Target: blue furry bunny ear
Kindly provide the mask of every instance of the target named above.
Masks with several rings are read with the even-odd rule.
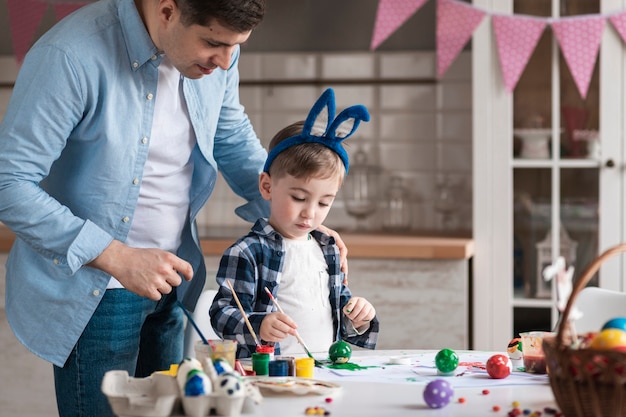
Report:
[[[355,105],[345,109],[335,118],[336,105],[334,91],[329,87],[318,99],[310,111],[304,123],[302,133],[284,140],[279,143],[271,150],[265,163],[264,172],[269,172],[269,168],[277,155],[289,147],[304,143],[318,143],[328,147],[339,155],[345,167],[346,173],[349,169],[349,157],[341,142],[351,136],[357,129],[361,121],[369,121],[370,117],[366,107],[362,105]]]

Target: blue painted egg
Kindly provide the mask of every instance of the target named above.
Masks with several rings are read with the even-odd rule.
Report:
[[[218,358],[214,360],[213,364],[217,374],[220,375],[224,373],[233,372],[233,368],[228,361],[222,358]]]
[[[204,371],[198,370],[193,370],[189,372],[187,380],[185,384],[184,391],[184,396],[195,396],[206,395],[210,393],[212,388],[211,380],[208,377]]]
[[[449,404],[454,394],[452,387],[449,382],[443,379],[436,379],[427,384],[424,390],[423,395],[424,400],[429,407],[437,409],[442,408]]]
[[[610,320],[606,322],[602,328],[602,330],[609,329],[618,329],[624,331],[626,331],[626,318],[624,317],[618,317]]]

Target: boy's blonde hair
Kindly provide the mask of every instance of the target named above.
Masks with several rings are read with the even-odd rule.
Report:
[[[341,185],[345,174],[345,167],[341,159],[337,153],[328,147],[319,143],[303,143],[289,147],[276,156],[269,168],[269,173],[272,178],[279,179],[287,175],[290,175],[296,178],[315,178],[324,179],[336,177]],[[303,129],[304,121],[300,121],[291,124],[279,131],[271,140],[269,146],[270,151],[277,145],[285,139],[301,134]]]

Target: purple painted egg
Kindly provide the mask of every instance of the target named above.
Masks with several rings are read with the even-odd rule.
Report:
[[[424,400],[430,408],[443,408],[450,402],[454,394],[452,387],[449,382],[443,379],[436,379],[427,384],[424,390],[423,395]]]

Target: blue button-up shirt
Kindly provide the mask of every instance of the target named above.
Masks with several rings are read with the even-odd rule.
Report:
[[[143,168],[147,158],[154,112],[160,58],[132,0],[101,0],[83,8],[51,29],[33,47],[24,61],[0,130],[0,219],[16,233],[17,239],[7,260],[6,305],[7,317],[17,338],[37,355],[62,367],[105,292],[110,275],[85,265],[97,257],[115,238],[124,242],[130,228],[138,198]],[[194,220],[214,188],[218,167],[233,190],[250,202],[238,210],[238,214],[250,221],[268,213],[258,191],[258,180],[266,155],[239,101],[237,64],[240,51],[236,49],[229,70],[216,69],[213,74],[200,79],[183,81],[184,94],[197,142],[192,154],[194,169],[190,193],[189,224],[185,227],[178,255],[193,264],[194,280],[179,287],[178,295],[191,309],[204,285],[205,271]]]

